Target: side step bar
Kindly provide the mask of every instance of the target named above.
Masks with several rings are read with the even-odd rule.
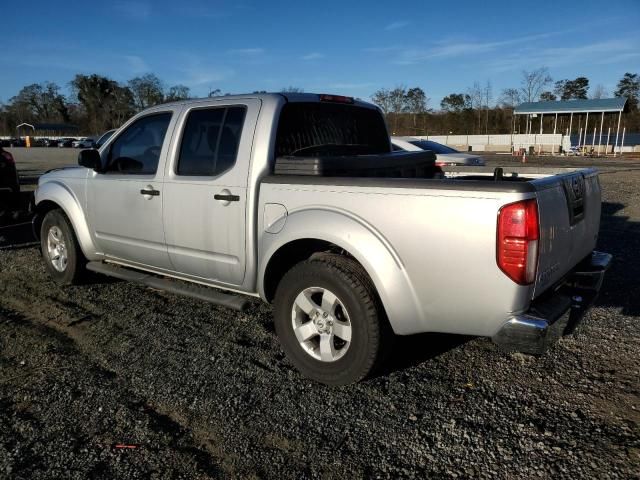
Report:
[[[142,284],[152,288],[205,301],[239,311],[244,312],[250,307],[251,303],[249,300],[243,297],[224,293],[213,288],[194,285],[178,280],[172,280],[161,278],[152,274],[133,270],[96,261],[87,262],[86,268],[91,271],[101,274],[124,280]]]

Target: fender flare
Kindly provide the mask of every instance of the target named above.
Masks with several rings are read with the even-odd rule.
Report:
[[[424,330],[424,316],[419,302],[400,257],[386,238],[369,223],[347,211],[329,208],[324,207],[307,207],[289,212],[285,219],[284,227],[276,234],[263,232],[259,248],[258,292],[262,298],[266,299],[264,280],[269,262],[275,253],[288,244],[297,240],[319,240],[328,242],[345,250],[361,264],[374,283],[395,334],[410,334]]]
[[[64,183],[53,180],[40,185],[37,190],[35,198],[36,212],[41,203],[47,201],[51,202],[59,206],[64,212],[71,223],[82,252],[88,260],[98,260],[100,257],[97,253],[96,247],[91,236],[89,228],[82,208],[80,202],[71,189],[68,188]]]

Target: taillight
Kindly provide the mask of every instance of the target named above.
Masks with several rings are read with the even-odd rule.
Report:
[[[2,152],[2,154],[6,161],[10,164],[15,164],[13,156],[8,152],[4,151],[6,152]]]
[[[531,284],[535,279],[537,266],[539,231],[539,225],[538,208],[536,200],[532,199],[509,204],[502,207],[499,212],[497,231],[497,263],[500,269],[511,279],[515,282],[522,285]]]

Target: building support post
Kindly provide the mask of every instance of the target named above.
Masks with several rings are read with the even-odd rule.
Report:
[[[610,141],[610,139],[611,127],[608,128],[607,139],[605,151],[605,156],[608,156],[608,149]]]
[[[553,136],[552,145],[552,155],[555,154],[555,139],[557,124],[558,114],[556,113],[555,115],[553,132],[554,138]]]
[[[618,144],[619,133],[621,120],[622,110],[619,112],[619,116],[617,124],[616,137],[614,148],[614,156],[616,156],[616,151]]]
[[[602,134],[604,118],[604,112],[602,112],[601,119],[600,131],[599,135],[598,150],[598,156],[600,155],[602,139]]]
[[[586,113],[586,118],[584,132],[584,136],[582,144],[583,145],[583,151],[587,144],[586,143],[586,138],[588,131],[588,126],[589,112]]]
[[[580,127],[579,130],[579,134],[577,147],[579,152],[580,152],[582,136],[582,127]]]
[[[568,131],[569,143],[570,148],[572,145],[571,138],[572,132],[572,128],[573,112],[571,112],[570,115],[570,122]]]
[[[541,141],[543,141],[539,138],[535,139],[537,140],[536,142],[538,145],[538,154],[539,156],[542,152],[542,145]],[[540,135],[542,135],[543,131],[543,118],[544,114],[541,113],[540,116]]]
[[[543,132],[543,114],[541,114],[540,117],[540,134],[544,133]]]

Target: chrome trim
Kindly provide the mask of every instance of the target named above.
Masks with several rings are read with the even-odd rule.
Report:
[[[610,266],[612,261],[613,255],[604,252],[594,251],[593,250],[591,258],[591,266],[604,270],[607,270]]]
[[[549,323],[545,320],[540,318],[527,315],[518,315],[509,319],[497,333],[492,338],[493,342],[505,349],[519,351],[524,353],[539,354],[543,353],[547,345],[547,336],[549,329]]]

